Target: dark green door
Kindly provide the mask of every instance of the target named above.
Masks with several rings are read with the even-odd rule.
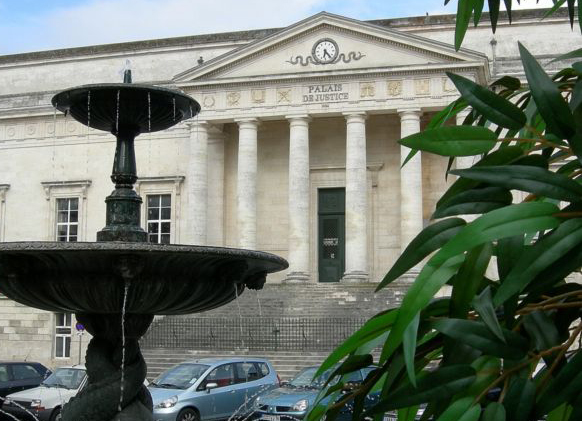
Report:
[[[345,188],[335,188],[333,189],[320,189],[318,192],[318,232],[319,268],[319,282],[338,282],[342,278],[345,268]]]

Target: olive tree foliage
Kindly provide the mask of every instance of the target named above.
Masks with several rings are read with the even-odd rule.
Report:
[[[547,420],[582,420],[582,323],[582,285],[571,281],[582,265],[582,49],[558,58],[572,63],[551,77],[522,44],[518,45],[528,86],[513,77],[502,77],[487,88],[456,74],[448,74],[461,96],[434,117],[425,130],[399,141],[410,149],[449,157],[449,170],[457,157],[477,155],[473,167],[447,171],[458,177],[438,201],[431,223],[412,241],[376,288],[382,289],[414,267],[424,264],[399,306],[377,314],[330,354],[320,367],[320,373],[339,364],[335,374],[343,375],[373,362],[371,350],[382,347],[377,366],[358,387],[347,389],[341,381],[322,390],[307,419],[333,420],[345,402],[352,406],[354,419],[381,419],[384,412],[395,411],[399,421],[414,421],[419,405],[426,405],[422,418],[440,421],[472,421],[537,420],[547,416]],[[458,0],[455,44],[459,47],[471,18],[478,23],[484,4],[484,0]],[[494,29],[497,22],[499,1],[489,0],[490,18]],[[460,127],[449,124],[463,110],[469,113]],[[434,298],[439,290],[449,284],[452,292],[448,298]],[[572,24],[576,13],[575,0],[567,0]],[[473,215],[469,222],[460,216]],[[499,391],[493,398],[490,391]]]

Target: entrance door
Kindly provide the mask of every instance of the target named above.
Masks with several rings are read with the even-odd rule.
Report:
[[[345,268],[345,188],[335,188],[333,189],[320,189],[318,196],[318,231],[319,265],[319,282],[339,282],[343,275]]]

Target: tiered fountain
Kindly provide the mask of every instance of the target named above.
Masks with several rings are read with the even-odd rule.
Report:
[[[200,246],[148,244],[146,232],[140,227],[140,208],[142,200],[132,188],[137,179],[134,146],[134,138],[141,133],[163,130],[197,114],[201,108],[196,101],[181,92],[162,88],[131,83],[131,73],[126,71],[124,83],[87,85],[63,91],[53,98],[52,103],[59,110],[69,114],[79,122],[92,128],[111,132],[118,139],[111,178],[116,188],[106,199],[106,227],[97,234],[97,243],[30,242],[0,243],[0,291],[13,300],[32,307],[53,312],[72,312],[93,336],[88,346],[86,358],[88,386],[63,408],[62,421],[152,420],[152,402],[149,392],[143,385],[146,374],[146,365],[139,348],[138,340],[147,330],[155,315],[170,315],[196,313],[221,306],[235,299],[245,288],[262,289],[267,274],[287,268],[287,262],[278,256],[256,251]]]

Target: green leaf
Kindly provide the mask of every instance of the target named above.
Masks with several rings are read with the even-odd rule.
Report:
[[[574,355],[547,386],[539,397],[536,406],[535,414],[539,417],[548,413],[565,402],[573,402],[582,389],[582,352],[578,351]]]
[[[557,86],[545,72],[536,60],[523,45],[519,42],[519,49],[527,80],[533,97],[538,109],[546,124],[548,131],[556,135],[561,138],[568,138],[574,134],[574,120],[568,105],[562,96]]]
[[[534,383],[527,379],[516,377],[510,385],[503,403],[506,410],[507,419],[514,421],[526,421],[530,419],[529,415],[532,411],[533,406],[535,399],[536,388]]]
[[[524,152],[519,146],[510,146],[494,151],[483,158],[475,164],[474,164],[472,168],[508,164],[523,156]],[[453,184],[442,196],[437,203],[437,208],[441,206],[451,198],[463,191],[476,187],[479,183],[479,182],[463,178],[458,178]]]
[[[492,32],[495,33],[497,25],[498,19],[499,14],[500,2],[499,0],[488,0],[489,8],[489,12],[492,29]]]
[[[494,305],[500,305],[511,296],[520,292],[543,270],[555,262],[568,252],[578,246],[582,243],[582,217],[565,221],[559,227],[549,234],[540,239],[532,246],[524,250],[516,264],[506,278],[501,284],[496,293],[493,300]]]
[[[549,10],[547,10],[543,17],[544,19],[550,16],[556,12],[566,1],[567,0],[551,0],[555,3],[554,4]]]
[[[475,379],[475,370],[471,367],[467,365],[450,365],[452,366],[442,367],[419,378],[418,383],[416,388],[410,384],[406,384],[390,394],[384,399],[377,404],[366,411],[365,415],[385,412],[399,408],[403,408],[435,400],[445,399],[454,395],[470,385]]]
[[[468,105],[462,97],[452,102],[446,107],[434,115],[426,127],[426,129],[432,129],[437,128],[442,126],[450,119],[455,116],[461,111],[467,108]]]
[[[442,333],[460,342],[464,343],[489,355],[496,357],[516,360],[525,356],[528,349],[528,344],[527,340],[518,334],[506,329],[502,330],[505,342],[500,340],[481,322],[459,319],[443,319],[432,322],[432,327]]]
[[[500,281],[503,281],[514,266],[522,252],[524,247],[524,237],[523,234],[512,237],[499,240],[496,248],[497,264]]]
[[[481,317],[482,320],[494,335],[505,343],[505,339],[492,302],[491,287],[489,286],[484,289],[480,295],[476,296],[473,301],[473,305],[475,309]]]
[[[382,351],[380,362],[385,361],[396,349],[402,342],[404,332],[419,311],[428,305],[431,299],[440,289],[457,271],[464,260],[464,255],[458,255],[437,265],[432,264],[430,260],[423,268],[418,276],[405,295],[398,311],[398,315]]]
[[[575,4],[576,0],[567,0],[567,2],[569,18],[571,25],[572,30],[573,28],[575,16]]]
[[[449,259],[477,246],[484,243],[512,236],[554,228],[559,225],[560,220],[552,215],[560,211],[554,204],[542,202],[527,202],[513,205],[492,211],[480,217],[468,224],[436,253],[428,262],[432,265],[438,267]]]
[[[358,330],[347,339],[331,353],[321,365],[315,375],[318,376],[338,363],[346,356],[357,349],[364,344],[373,340],[379,336],[390,330],[397,317],[398,311],[396,308],[387,312],[382,313],[370,319]]]
[[[508,89],[513,91],[517,90],[521,88],[521,81],[517,78],[509,76],[504,76],[499,79],[495,81],[490,85],[493,86],[502,86]]]
[[[526,116],[516,105],[489,90],[462,76],[447,72],[447,76],[451,79],[463,97],[472,107],[478,111],[490,121],[500,126],[510,129],[519,130],[526,124]]]
[[[555,173],[551,171],[536,166],[520,165],[509,165],[507,166],[495,166],[464,169],[451,171],[450,173],[466,178],[490,184],[496,186],[528,192],[539,196],[572,202],[574,202],[582,200],[582,185],[564,175]]]
[[[436,421],[478,421],[481,411],[479,405],[473,405],[473,397],[467,397],[454,401],[439,417]]]
[[[431,152],[443,156],[471,156],[489,152],[495,145],[497,137],[494,132],[484,127],[468,126],[446,126],[427,130],[406,137],[400,140],[399,143],[410,148]]]
[[[439,221],[423,229],[411,242],[406,248],[375,290],[378,291],[405,273],[416,265],[434,251],[438,249],[457,233],[466,223],[462,218],[452,218]]]
[[[512,1],[514,0],[504,0],[504,4],[505,4],[509,22],[511,25],[512,21],[512,13],[511,15],[512,7]]]
[[[474,11],[474,26],[476,27],[480,21],[484,5],[484,0],[473,0],[474,6],[473,5]]]
[[[432,217],[434,219],[450,216],[472,214],[479,214],[488,212],[495,209],[512,204],[513,197],[508,189],[500,187],[486,187],[484,188],[477,188],[464,191],[453,197],[438,207]]]
[[[540,352],[551,348],[560,344],[561,342],[559,334],[553,319],[549,317],[547,313],[542,311],[535,311],[524,316],[524,327],[529,336],[534,340],[536,350]]]
[[[492,382],[499,377],[501,369],[501,361],[499,358],[488,356],[480,356],[473,361],[470,365],[477,371],[475,382],[465,391],[460,394],[460,397],[469,397],[474,398],[490,388]]]
[[[477,247],[468,252],[464,262],[454,279],[450,303],[450,317],[455,318],[466,318],[470,308],[470,304],[480,285],[492,255],[492,247],[491,243],[486,243]]]
[[[471,15],[473,11],[473,0],[459,0],[458,5],[456,18],[455,37],[455,50],[459,50],[469,25]]]
[[[416,350],[417,339],[420,316],[420,313],[417,313],[412,322],[408,326],[405,331],[403,337],[403,346],[404,356],[407,372],[411,383],[416,387],[416,379],[414,361]]]
[[[572,407],[566,404],[564,404],[554,410],[550,413],[549,413],[547,417],[547,421],[567,421],[570,419],[570,415],[572,412]]]
[[[503,405],[497,402],[493,402],[488,405],[485,410],[483,414],[482,421],[506,421],[506,413],[505,409]]]
[[[398,420],[399,421],[415,421],[418,412],[419,406],[420,405],[416,405],[405,408],[398,409],[398,414],[397,412]]]
[[[371,354],[366,354],[362,355],[351,355],[336,369],[333,372],[326,381],[324,386],[326,386],[338,375],[344,375],[348,373],[351,373],[362,368],[370,366],[373,362],[373,358]],[[317,373],[314,376],[315,379],[318,375]]]

